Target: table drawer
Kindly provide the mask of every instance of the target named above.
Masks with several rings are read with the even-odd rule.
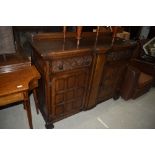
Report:
[[[59,72],[63,71],[72,70],[77,68],[90,66],[92,62],[92,56],[90,55],[86,55],[88,56],[82,56],[70,58],[63,59],[59,60],[55,60],[51,61],[50,66],[50,72]]]
[[[22,92],[17,93],[4,96],[1,96],[0,99],[0,106],[4,106],[9,104],[12,103],[19,101],[20,101],[24,100],[24,96]]]

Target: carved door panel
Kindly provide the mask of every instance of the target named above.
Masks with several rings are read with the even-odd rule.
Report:
[[[51,91],[52,98],[51,96],[52,102],[51,109],[51,113],[53,117],[53,118],[57,118],[65,116],[75,112],[78,111],[82,110],[86,94],[86,89],[88,78],[88,71],[86,68],[85,70],[81,70],[73,73],[70,73],[58,76],[58,75],[53,78],[52,80],[52,84],[51,88],[52,92]]]
[[[101,82],[100,84],[98,97],[103,99],[107,97],[108,97],[110,98],[113,94],[115,82],[115,78],[113,77],[116,77],[116,68],[112,68],[111,66],[105,66],[104,69],[104,71],[102,75]]]

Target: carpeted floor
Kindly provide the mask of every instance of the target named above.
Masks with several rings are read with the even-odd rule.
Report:
[[[145,129],[150,129],[155,128],[155,88],[152,88],[149,92],[135,100],[124,101],[123,99],[119,99],[115,101],[111,99],[98,105],[94,108],[92,110],[84,111],[55,123],[54,122],[55,129],[108,129],[106,128],[113,129]],[[18,105],[14,106],[0,110],[0,128],[3,129],[25,129],[29,128],[27,120],[26,112],[23,109],[22,103]],[[33,96],[31,94],[31,106],[33,122],[33,125],[35,129],[44,129],[45,127],[45,123],[41,114],[37,115],[36,112],[34,104]]]

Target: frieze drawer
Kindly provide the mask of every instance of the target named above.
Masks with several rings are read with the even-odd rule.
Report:
[[[92,61],[92,56],[90,55],[86,55],[88,56],[83,56],[70,58],[58,60],[53,60],[50,64],[50,72],[55,72],[53,73],[57,72],[66,71],[82,67],[86,67],[91,65]]]

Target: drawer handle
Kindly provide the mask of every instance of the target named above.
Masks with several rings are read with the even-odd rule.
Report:
[[[62,64],[58,66],[59,70],[63,70],[63,64]]]
[[[89,65],[90,63],[91,62],[87,61],[86,60],[85,65]]]

